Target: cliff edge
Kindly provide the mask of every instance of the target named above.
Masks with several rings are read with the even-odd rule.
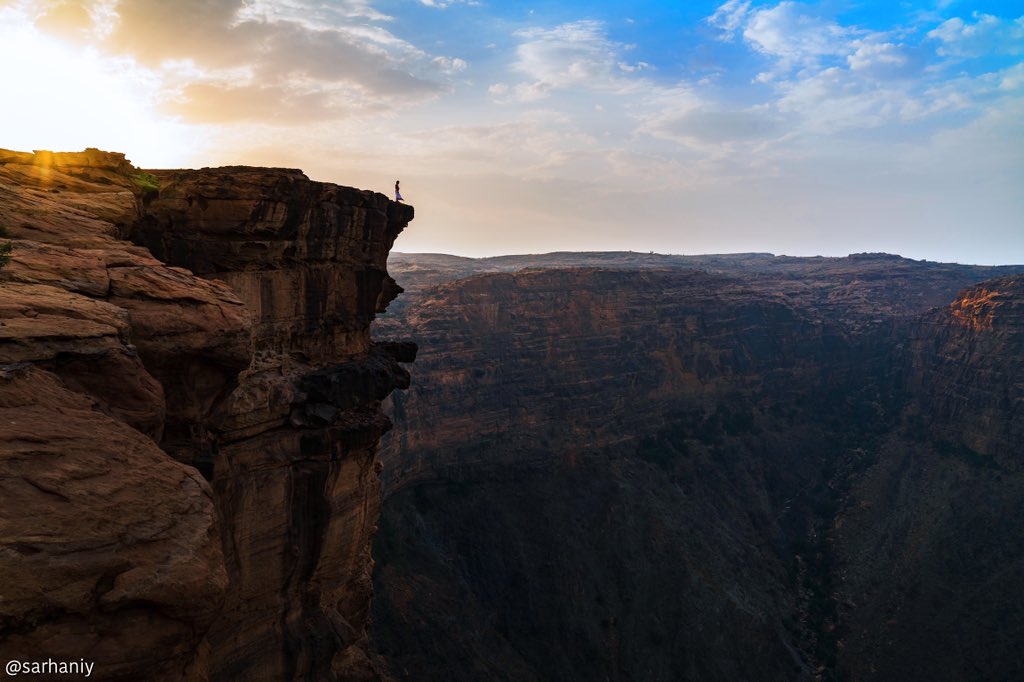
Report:
[[[414,211],[375,193],[311,181],[298,170],[241,167],[147,172],[135,168],[121,155],[91,149],[81,153],[0,152],[0,221],[14,242],[14,259],[0,275],[0,569],[6,579],[0,606],[0,650],[7,658],[91,660],[99,679],[350,679],[376,676],[365,654],[365,627],[371,589],[369,544],[379,511],[376,442],[390,426],[379,404],[393,389],[408,386],[408,374],[397,364],[415,357],[413,344],[374,344],[369,323],[401,290],[385,271],[388,252]]]

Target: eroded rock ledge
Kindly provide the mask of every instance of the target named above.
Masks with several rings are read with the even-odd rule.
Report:
[[[373,344],[368,325],[401,290],[386,273],[387,253],[414,210],[374,193],[310,181],[299,170],[239,168],[141,172],[118,153],[30,154],[0,150],[0,220],[15,242],[14,260],[0,277],[0,570],[6,578],[0,608],[0,649],[7,657],[93,659],[99,679],[351,679],[375,676],[363,650],[371,586],[369,544],[379,511],[375,444],[391,423],[380,413],[380,400],[409,381],[399,362],[413,359],[415,347]]]

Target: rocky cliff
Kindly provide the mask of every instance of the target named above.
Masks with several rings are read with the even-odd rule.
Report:
[[[386,497],[378,543],[373,638],[378,653],[394,675],[418,679],[913,679],[925,668],[940,679],[1008,679],[1017,674],[1009,643],[1024,635],[1014,585],[1024,584],[1019,561],[1020,480],[992,464],[1014,458],[1013,440],[1021,425],[1019,278],[995,279],[957,295],[966,285],[1010,271],[867,255],[838,259],[790,259],[759,255],[681,258],[628,254],[557,254],[523,258],[533,270],[501,272],[511,265],[408,255],[392,262],[414,295],[382,326],[414,334],[422,346],[410,391],[392,398],[397,427],[384,446]],[[953,602],[950,591],[961,579],[974,591]]]
[[[414,212],[378,194],[310,181],[297,170],[242,168],[142,172],[119,155],[89,150],[76,154],[0,152],[0,221],[14,239],[14,258],[0,280],[0,458],[0,531],[5,589],[0,605],[0,647],[8,657],[94,659],[100,679],[312,679],[373,677],[363,642],[371,588],[369,546],[379,503],[375,447],[390,423],[379,411],[380,400],[409,379],[397,362],[412,360],[412,344],[373,344],[369,323],[400,290],[386,273],[387,252]]]

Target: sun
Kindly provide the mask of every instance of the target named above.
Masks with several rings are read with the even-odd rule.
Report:
[[[0,147],[22,151],[45,149],[57,151],[76,151],[89,147],[122,152],[138,167],[176,167],[190,159],[195,151],[196,136],[188,127],[160,114],[155,105],[159,91],[159,78],[128,60],[101,56],[94,49],[67,44],[44,34],[23,18],[0,10],[0,84],[4,104],[0,109]]]

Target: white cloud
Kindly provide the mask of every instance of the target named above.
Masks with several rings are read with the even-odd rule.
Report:
[[[723,30],[725,38],[731,39],[732,33],[742,25],[746,17],[751,4],[750,0],[729,0],[718,7],[714,13],[706,19],[707,23]]]
[[[471,6],[479,6],[480,3],[476,0],[418,0],[422,5],[433,8],[444,9],[456,4],[465,4]]]
[[[530,103],[542,100],[548,97],[553,87],[552,85],[541,81],[526,83],[519,83],[511,86],[506,83],[498,83],[490,85],[487,91],[494,96],[495,101],[502,104],[515,103]]]
[[[851,43],[856,48],[853,53],[846,56],[847,63],[852,71],[868,72],[880,70],[884,72],[897,71],[904,68],[908,63],[908,58],[900,46],[890,42],[879,42],[858,40]]]
[[[809,133],[826,134],[852,128],[876,128],[888,122],[899,120],[907,112],[916,110],[911,98],[901,88],[868,87],[855,80],[851,80],[842,68],[830,67],[809,77],[780,84],[781,96],[775,104],[781,113],[797,115],[802,130]]]
[[[851,51],[850,40],[860,32],[803,12],[804,7],[794,2],[785,1],[772,8],[758,10],[749,14],[743,26],[743,38],[757,51],[777,60],[777,71],[784,72],[795,66],[806,67],[816,67],[824,56],[844,56]]]
[[[950,81],[942,64],[926,63],[936,55],[927,46],[928,41],[940,42],[939,55],[967,56],[984,52],[1010,54],[1024,50],[1024,17],[1012,22],[977,13],[971,23],[951,18],[928,33],[925,43],[910,46],[904,43],[913,33],[897,31],[874,31],[842,24],[818,13],[811,5],[788,0],[754,10],[735,0],[721,5],[706,21],[740,35],[752,50],[768,59],[768,67],[754,79],[771,86],[771,94],[761,105],[778,113],[793,136],[830,136],[842,131],[875,129],[914,121],[919,125],[942,125],[935,117],[957,112],[978,112],[1003,86],[1016,84],[1016,71],[1009,70],[998,80],[993,76],[960,76]],[[661,127],[676,134],[699,122],[689,115]],[[729,130],[730,119],[737,134],[744,129],[735,111],[720,122],[722,131]]]
[[[452,74],[464,71],[468,68],[467,62],[460,58],[452,58],[441,56],[433,58],[432,62],[443,72],[447,74]]]
[[[974,23],[966,22],[958,17],[948,19],[926,35],[931,38],[940,42],[937,52],[941,56],[976,57],[984,54],[997,53],[1016,55],[1024,54],[1024,16],[1008,22],[995,16],[976,12],[973,16]]]
[[[637,81],[625,78],[622,74],[632,74],[651,67],[644,62],[630,63],[621,58],[630,47],[607,38],[603,23],[592,20],[581,20],[549,28],[529,28],[515,33],[522,41],[516,49],[516,59],[513,69],[529,78],[528,82],[517,85],[514,90],[517,96],[524,101],[531,101],[545,97],[555,90],[570,88],[621,92],[634,89]]]
[[[379,22],[391,22],[394,18],[372,7],[371,0],[339,0],[329,3],[294,0],[287,2],[276,0],[246,0],[235,13],[235,19],[237,23],[250,20],[263,21],[290,21],[304,24],[311,28],[321,29],[330,28],[341,23],[349,23],[353,20],[363,20]]]
[[[641,61],[634,64],[630,64],[625,62],[618,62],[618,68],[622,71],[628,73],[636,73],[640,71],[652,69],[652,65],[643,61]]]
[[[1021,62],[1001,73],[998,86],[1001,91],[1008,92],[1013,92],[1019,90],[1024,89],[1024,62]]]

